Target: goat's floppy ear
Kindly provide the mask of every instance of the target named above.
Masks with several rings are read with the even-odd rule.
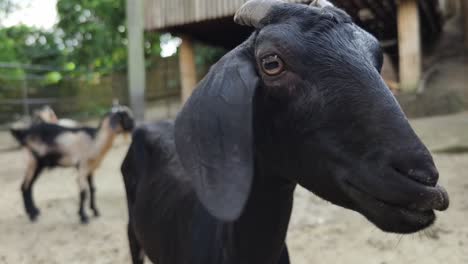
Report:
[[[255,70],[253,54],[247,53],[247,48],[241,46],[229,53],[216,64],[195,90],[176,118],[175,129],[175,139],[176,147],[181,163],[188,174],[192,177],[195,190],[200,201],[213,216],[225,221],[233,221],[241,215],[249,195],[254,171],[253,151],[252,106],[254,94],[259,80]]]

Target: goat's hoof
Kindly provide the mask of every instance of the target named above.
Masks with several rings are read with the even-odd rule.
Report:
[[[82,224],[88,224],[89,222],[89,217],[85,215],[80,215],[80,220]]]
[[[29,218],[31,222],[36,222],[38,218],[38,214],[31,214],[30,213]]]
[[[93,209],[93,212],[95,217],[99,217],[100,215],[100,214],[99,210],[95,209]]]
[[[40,214],[40,211],[36,208],[34,209],[33,209],[29,212],[28,213],[29,218],[31,222],[35,222]]]

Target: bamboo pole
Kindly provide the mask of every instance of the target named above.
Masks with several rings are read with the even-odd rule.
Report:
[[[130,100],[130,104],[136,120],[140,122],[144,120],[145,100],[145,91],[146,85],[144,51],[143,49],[144,45],[144,40],[143,33],[144,29],[143,0],[126,0],[126,5],[128,32],[128,85]]]
[[[399,41],[400,75],[400,87],[403,92],[416,92],[421,76],[422,69],[421,60],[421,50],[420,27],[419,12],[417,0],[400,0],[398,6],[398,37]]]

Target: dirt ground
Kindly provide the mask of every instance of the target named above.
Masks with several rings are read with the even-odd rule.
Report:
[[[413,124],[431,150],[439,152],[433,155],[440,171],[442,184],[447,188],[451,198],[451,208],[446,212],[438,214],[438,222],[430,230],[419,234],[405,236],[382,233],[358,214],[332,205],[301,189],[297,190],[292,220],[288,236],[288,242],[293,264],[335,263],[384,264],[443,264],[468,264],[468,159],[468,153],[463,153],[468,143],[468,113],[450,116],[415,120]],[[126,237],[126,227],[127,215],[124,190],[119,168],[128,145],[120,139],[106,158],[100,169],[96,172],[97,200],[102,216],[93,220],[87,225],[79,224],[77,214],[78,194],[74,169],[58,169],[44,172],[35,187],[35,198],[42,213],[37,223],[30,223],[24,213],[19,189],[24,169],[24,152],[17,150],[0,151],[0,264],[107,263],[130,263]],[[8,135],[4,133],[0,135],[0,149],[7,149],[14,145]]]

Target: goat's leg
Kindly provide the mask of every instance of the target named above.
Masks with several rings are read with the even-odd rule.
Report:
[[[33,197],[32,189],[35,182],[42,171],[43,167],[34,157],[31,157],[28,163],[25,177],[21,186],[22,195],[25,209],[26,212],[31,221],[35,221],[40,213],[39,209],[36,206],[34,202]]]
[[[89,218],[85,210],[84,205],[86,201],[87,191],[84,189],[80,191],[79,211],[78,213],[80,217],[80,221],[84,224],[88,223],[89,222]]]
[[[278,263],[279,264],[290,264],[289,252],[288,251],[286,243],[282,251],[280,259]]]
[[[132,259],[132,263],[135,264],[143,264],[144,262],[144,252],[136,238],[131,222],[130,223],[129,221],[127,230],[128,232],[128,236],[130,251]]]
[[[96,189],[95,188],[93,174],[91,174],[87,177],[90,194],[90,208],[93,212],[95,217],[101,216],[100,215],[99,210],[97,209],[95,201],[95,193]]]
[[[79,209],[78,213],[81,221],[84,225],[85,224],[89,222],[89,218],[86,213],[85,209],[85,205],[87,197],[87,183],[86,176],[82,176],[84,175],[88,175],[86,174],[79,173],[77,181],[78,181],[79,191]]]

